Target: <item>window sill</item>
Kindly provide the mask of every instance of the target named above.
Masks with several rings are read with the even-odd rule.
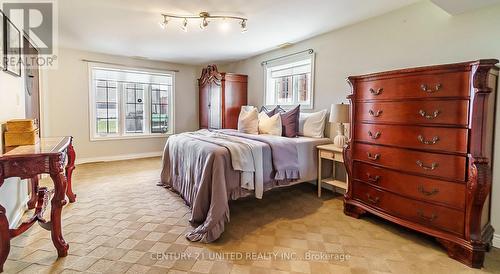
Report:
[[[102,141],[123,140],[143,139],[160,138],[167,138],[172,135],[174,134],[172,133],[169,133],[165,134],[144,134],[138,135],[118,136],[102,136],[104,137],[98,136],[92,136],[90,139],[91,142]]]
[[[292,109],[296,107],[300,104],[294,104],[286,105],[278,104],[281,108],[287,111]],[[312,105],[300,105],[300,110],[312,110],[314,109]],[[277,106],[275,105],[274,105],[272,106]]]

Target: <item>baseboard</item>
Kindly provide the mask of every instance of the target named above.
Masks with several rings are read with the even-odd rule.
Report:
[[[160,151],[156,152],[141,153],[133,154],[128,154],[111,156],[95,157],[82,158],[78,158],[77,154],[76,164],[83,164],[87,163],[104,162],[116,161],[127,160],[144,158],[157,157],[162,156],[163,151]]]
[[[27,204],[30,199],[30,198],[29,194],[26,198],[17,209],[15,214],[14,217],[10,223],[9,221],[9,227],[10,229],[14,229],[17,228],[21,221],[24,214],[28,209]]]
[[[500,234],[494,234],[493,237],[493,246],[499,248],[500,248]]]

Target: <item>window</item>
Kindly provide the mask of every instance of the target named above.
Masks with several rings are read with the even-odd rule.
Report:
[[[97,64],[90,64],[90,76],[91,136],[92,140],[116,138],[126,138],[160,136],[173,133],[173,112],[174,76],[173,72],[162,72],[113,67],[104,67]]]
[[[300,104],[303,109],[313,109],[313,89],[314,53],[307,53],[295,55],[264,63],[266,88],[265,97],[265,105],[270,105],[291,106]]]

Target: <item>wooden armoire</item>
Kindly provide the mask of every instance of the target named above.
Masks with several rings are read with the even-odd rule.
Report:
[[[480,60],[471,62],[415,68],[349,77],[348,80],[352,87],[351,104],[351,139],[344,151],[344,158],[349,176],[348,190],[345,195],[344,210],[346,214],[357,218],[368,212],[393,222],[435,237],[446,249],[449,256],[470,266],[480,268],[483,264],[485,253],[492,243],[493,231],[490,221],[493,151],[497,81],[499,73],[498,60]]]
[[[237,129],[238,117],[242,106],[247,104],[247,75],[236,74],[232,73],[218,72],[216,65],[209,65],[202,70],[202,74],[199,80],[199,118],[200,128],[221,129]]]

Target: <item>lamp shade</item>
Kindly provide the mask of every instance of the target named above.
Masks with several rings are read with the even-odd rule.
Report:
[[[331,109],[329,121],[331,123],[349,123],[349,105],[347,104],[331,104]]]

